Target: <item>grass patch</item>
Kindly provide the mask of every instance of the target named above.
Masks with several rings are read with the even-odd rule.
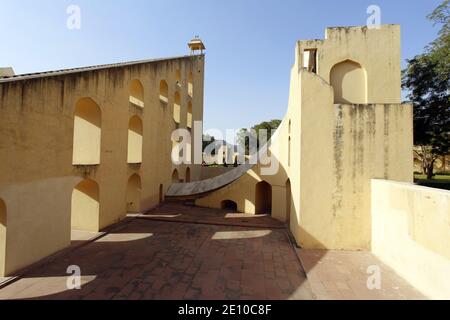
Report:
[[[415,174],[415,183],[419,185],[429,187],[450,190],[450,176],[448,175],[436,175],[432,180],[428,180],[426,179],[426,175],[420,174]]]

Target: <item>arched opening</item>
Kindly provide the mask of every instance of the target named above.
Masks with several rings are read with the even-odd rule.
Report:
[[[137,164],[142,163],[143,135],[143,124],[141,119],[137,116],[133,116],[129,121],[128,138],[128,155],[127,162],[130,164]]]
[[[186,169],[186,173],[185,182],[187,183],[191,182],[191,171],[189,167]]]
[[[0,277],[3,277],[5,272],[5,267],[6,247],[6,242],[7,220],[7,210],[5,202],[1,199],[0,200]]]
[[[142,84],[139,80],[132,80],[130,84],[130,89],[129,87],[130,94],[129,99],[130,103],[139,107],[144,108],[144,88]]]
[[[175,76],[177,85],[180,86],[181,86],[181,80],[182,82],[181,76],[181,72],[178,68],[178,70],[176,70]]]
[[[193,97],[194,86],[193,85],[193,73],[191,72],[189,72],[188,79],[188,95],[191,97]]]
[[[181,96],[179,92],[176,92],[175,94],[174,103],[173,118],[175,122],[175,123],[180,124],[181,110]]]
[[[176,168],[173,172],[172,177],[172,183],[179,183],[180,181],[178,171]]]
[[[142,185],[140,176],[136,174],[135,174],[130,177],[128,181],[126,197],[127,211],[131,213],[136,213],[140,212],[141,193]]]
[[[229,210],[229,211],[237,213],[238,209],[237,203],[231,200],[225,200],[221,202],[221,209],[225,210]]]
[[[97,232],[99,223],[99,211],[100,207],[99,198],[99,187],[97,183],[89,178],[79,183],[74,189],[72,194],[71,215],[71,227],[73,230],[77,230]]]
[[[165,80],[161,80],[160,85],[160,101],[167,104],[169,101],[169,90],[167,82]]]
[[[164,186],[162,183],[159,188],[159,202],[160,204],[164,202],[164,197],[165,199],[164,192]]]
[[[286,222],[288,226],[290,225],[291,217],[292,200],[292,196],[291,185],[290,179],[288,179],[286,183],[286,188],[285,186],[286,192]]]
[[[362,66],[356,62],[350,60],[346,60],[333,66],[330,72],[330,83],[334,90],[334,102],[337,104],[363,104],[367,103],[367,80],[366,73]]]
[[[73,149],[73,165],[96,165],[100,164],[101,142],[101,111],[98,105],[90,98],[83,98],[78,100],[75,107],[74,120]]]
[[[193,125],[193,109],[192,104],[189,100],[187,111],[187,128],[191,129]]]
[[[255,199],[255,208],[256,214],[271,214],[272,210],[272,188],[270,184],[265,181],[261,181],[263,182],[259,182],[256,186]]]

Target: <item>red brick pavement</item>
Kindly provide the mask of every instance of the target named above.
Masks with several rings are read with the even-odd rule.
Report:
[[[194,223],[180,223],[135,219],[118,231],[113,232],[94,242],[59,257],[48,264],[39,267],[16,282],[0,290],[0,299],[193,299],[309,299],[313,298],[309,285],[305,278],[303,271],[283,229],[226,226]],[[69,265],[78,265],[82,269],[82,290],[68,290],[66,286],[67,277],[66,270]]]

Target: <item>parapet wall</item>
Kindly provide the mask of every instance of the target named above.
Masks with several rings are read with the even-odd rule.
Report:
[[[433,299],[450,299],[450,283],[449,279],[450,267],[450,191],[422,187],[411,184],[380,180],[372,180],[372,204],[371,208],[372,214],[372,250],[382,261],[391,267],[423,293]]]

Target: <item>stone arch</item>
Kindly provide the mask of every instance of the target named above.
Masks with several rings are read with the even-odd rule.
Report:
[[[168,103],[169,101],[169,88],[167,83],[165,80],[161,80],[160,83],[160,100],[164,103]]]
[[[175,169],[172,174],[172,183],[179,183],[180,181],[178,171],[179,170]]]
[[[98,183],[90,179],[85,179],[75,187],[72,194],[71,215],[71,229],[77,230],[97,232],[99,224],[99,212],[100,208],[99,193],[99,187]]]
[[[141,208],[140,204],[141,200],[141,194],[142,184],[140,176],[137,174],[133,174],[128,180],[126,197],[127,211],[132,213],[136,213],[140,212]]]
[[[182,78],[181,74],[181,70],[179,69],[177,69],[175,74],[175,78],[178,85],[181,85]]]
[[[239,211],[238,210],[238,206],[236,202],[231,200],[225,200],[221,202],[221,209],[225,210],[229,210],[235,212]]]
[[[187,128],[191,129],[193,126],[193,109],[192,102],[190,101],[188,102],[187,113]]]
[[[7,221],[7,208],[5,203],[0,197],[0,277],[6,276],[5,275],[5,268],[6,248],[6,243]]]
[[[367,103],[367,77],[366,72],[360,64],[354,61],[348,59],[334,65],[331,69],[330,74],[330,83],[334,90],[334,103],[339,104],[363,104]]]
[[[271,214],[272,210],[272,188],[270,184],[265,181],[262,181],[257,184],[256,183],[255,200],[255,213],[258,214]]]
[[[193,75],[192,70],[190,73],[189,71],[188,78],[188,95],[191,97],[193,97],[194,86],[193,83]]]
[[[143,124],[141,118],[136,115],[131,117],[129,121],[128,134],[128,151],[127,162],[130,164],[137,164],[142,163],[143,138]]]
[[[101,144],[101,118],[102,120],[101,110],[97,103],[89,97],[78,99],[75,107],[74,118],[73,141],[73,165],[96,165],[100,164]]]
[[[129,99],[130,103],[139,107],[144,108],[144,88],[142,84],[139,80],[136,79],[131,81],[129,89]]]
[[[173,114],[173,118],[175,122],[175,123],[180,124],[181,112],[181,96],[179,92],[177,91],[175,94],[174,99]]]
[[[191,169],[189,167],[186,169],[185,182],[187,183],[191,182]]]

